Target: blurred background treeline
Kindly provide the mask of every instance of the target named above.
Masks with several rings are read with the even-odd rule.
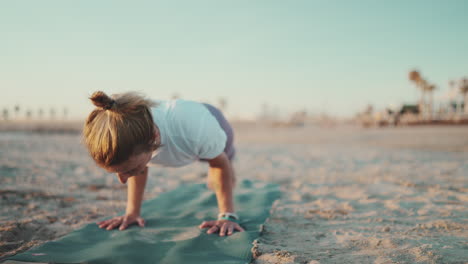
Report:
[[[408,79],[420,93],[419,101],[413,101],[402,102],[397,105],[389,105],[382,109],[377,109],[371,104],[365,106],[363,110],[348,118],[337,117],[325,112],[312,113],[304,108],[287,113],[283,112],[279,107],[268,103],[262,103],[254,119],[243,119],[230,116],[231,122],[244,123],[261,123],[276,127],[298,127],[312,125],[330,127],[342,124],[358,125],[364,127],[376,127],[418,125],[468,125],[468,78],[464,77],[457,80],[449,80],[446,86],[433,84],[419,71],[415,69],[408,72]],[[49,131],[79,133],[84,119],[70,118],[68,107],[47,107],[35,109],[17,104],[13,106],[1,108],[0,131],[30,131],[45,132]],[[216,102],[207,102],[214,105],[224,112],[228,112],[229,104],[229,99],[220,96]],[[175,93],[168,100],[184,99],[181,94]],[[434,90],[442,90],[437,98],[434,98]]]
[[[457,80],[450,80],[445,87],[437,85],[431,82],[417,70],[411,70],[408,75],[409,80],[420,93],[420,99],[416,102],[409,102],[398,105],[390,105],[383,109],[375,109],[372,105],[368,105],[363,111],[356,114],[355,120],[365,127],[376,126],[422,125],[459,125],[468,124],[468,109],[467,105],[468,99],[468,78],[464,77]],[[434,98],[434,91],[438,89],[443,90],[441,94],[438,98]]]

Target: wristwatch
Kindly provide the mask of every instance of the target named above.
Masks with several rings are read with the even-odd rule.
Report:
[[[218,214],[218,220],[228,220],[233,222],[237,222],[239,221],[239,217],[236,213],[226,212],[224,213],[222,213]]]

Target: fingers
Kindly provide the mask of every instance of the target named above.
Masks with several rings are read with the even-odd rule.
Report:
[[[202,224],[199,225],[200,230],[201,229],[204,228],[208,228],[213,226],[217,224],[215,223],[218,221],[203,221]]]
[[[225,235],[229,236],[233,234],[234,230],[239,230],[237,231],[241,232],[245,231],[241,226],[236,223],[232,223],[230,222],[228,223],[224,223],[221,227],[219,235],[221,236],[225,236]]]
[[[224,236],[227,230],[227,226],[230,224],[225,223],[223,224],[222,225],[220,229],[219,236]]]
[[[234,226],[230,225],[229,225],[227,229],[227,233],[228,237],[230,235],[232,235],[234,228]]]
[[[120,220],[116,220],[108,225],[106,229],[107,230],[111,230],[115,228],[121,224],[121,220],[119,219]]]
[[[121,231],[126,229],[131,225],[135,223],[139,225],[140,227],[144,227],[145,225],[145,221],[143,218],[139,217],[135,218],[134,216],[119,216],[121,217],[117,217],[103,221],[97,222],[99,228],[102,228],[107,230],[111,230],[118,227],[119,230]]]
[[[106,220],[98,222],[97,221],[97,225],[101,226],[102,225],[106,225],[114,219],[107,219],[109,220]]]
[[[98,223],[100,229],[101,228],[106,228],[110,225],[116,221],[118,221],[118,218],[114,218],[110,219],[107,220],[103,221],[102,221]]]
[[[120,231],[124,230],[130,225],[134,223],[139,224],[137,225],[143,228],[145,225],[145,220],[143,218],[139,217],[135,219],[131,217],[125,217],[122,223],[119,228]]]
[[[121,224],[119,228],[120,231],[124,230],[128,227],[129,223],[128,218],[124,218],[124,219]]]
[[[236,230],[240,232],[246,231],[238,224],[233,222],[227,221],[219,221],[216,220],[212,221],[206,221],[202,222],[199,226],[200,229],[205,228],[210,228],[207,230],[207,234],[218,233],[218,231],[220,236],[229,236],[233,234]]]
[[[137,217],[137,222],[139,226],[143,228],[145,225],[145,220],[143,218],[139,217],[138,219]]]
[[[211,227],[207,232],[207,234],[211,234],[217,232],[219,229],[219,227],[215,225]]]
[[[106,226],[114,222],[115,221],[120,221],[120,217],[116,217],[103,221],[102,225],[103,224],[106,225]]]

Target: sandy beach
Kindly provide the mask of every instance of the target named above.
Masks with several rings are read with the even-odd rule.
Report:
[[[252,250],[257,264],[296,263],[468,263],[468,126],[407,127],[372,129],[340,125],[328,128],[314,126],[273,128],[266,125],[244,123],[235,125],[238,156],[235,164],[237,179],[251,179],[279,183],[283,197],[275,202],[260,238],[255,241]],[[8,256],[62,236],[79,227],[105,216],[111,216],[124,209],[127,189],[114,176],[97,167],[88,155],[77,133],[38,133],[3,131],[0,135],[0,256]],[[144,199],[151,199],[166,191],[174,189],[183,183],[200,183],[206,180],[207,164],[198,163],[182,168],[151,168]]]

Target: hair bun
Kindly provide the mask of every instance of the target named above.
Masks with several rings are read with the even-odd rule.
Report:
[[[94,92],[89,99],[90,99],[95,106],[101,108],[105,110],[109,110],[110,109],[114,106],[115,102],[115,100],[111,98],[103,92],[101,91],[96,91],[98,92]]]

